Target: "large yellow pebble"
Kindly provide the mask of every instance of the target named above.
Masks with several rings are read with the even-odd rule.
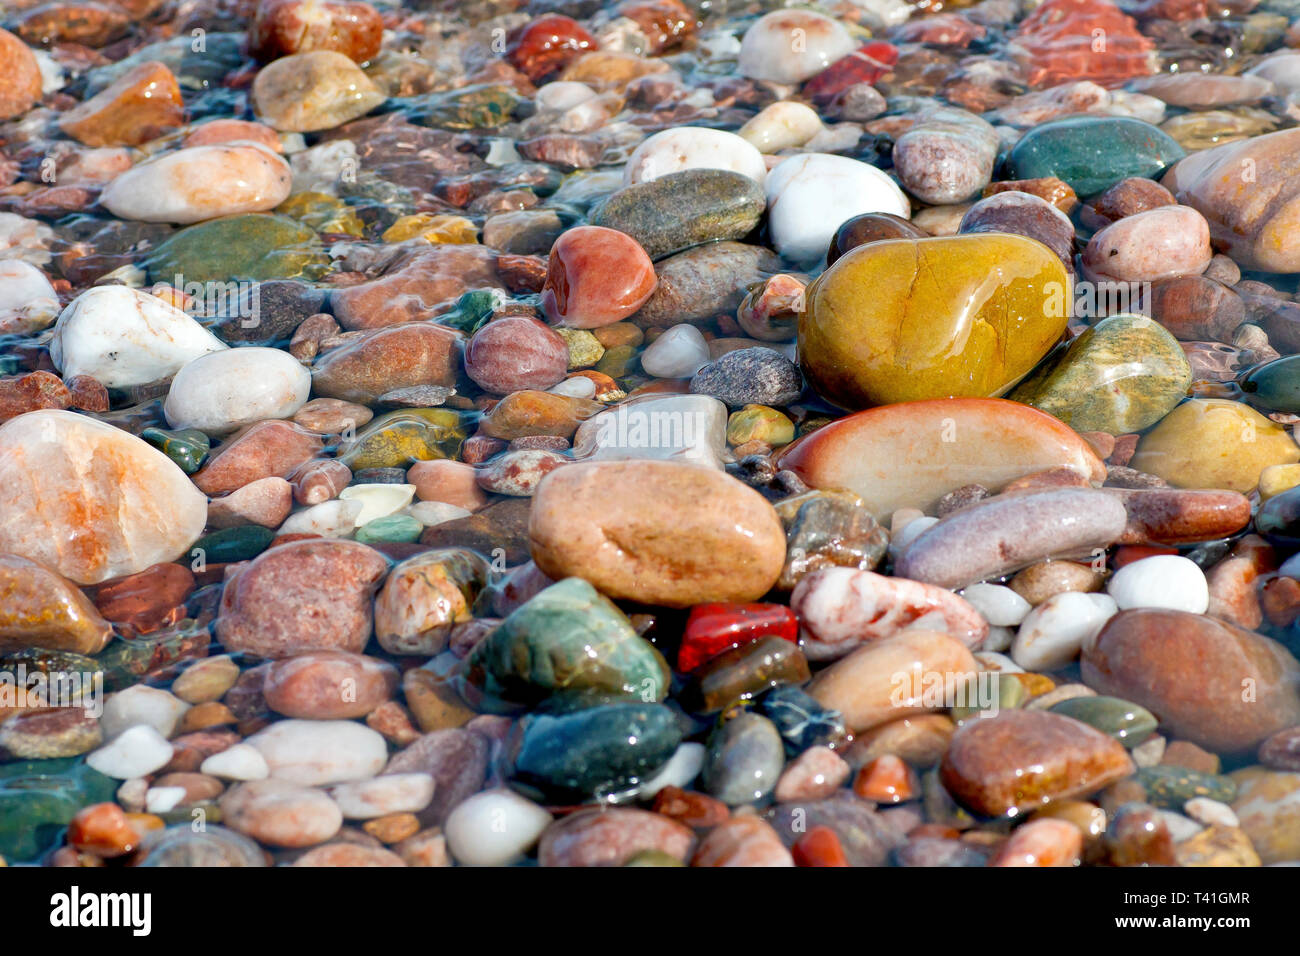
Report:
[[[1223,399],[1191,399],[1178,406],[1141,440],[1129,466],[1159,476],[1176,487],[1198,489],[1226,489],[1246,494],[1255,489],[1265,468],[1275,465],[1288,465],[1300,462],[1300,451],[1286,429],[1245,405]]]
[[[417,213],[399,217],[382,235],[383,242],[396,243],[418,237],[423,238],[434,244],[475,244],[478,240],[477,228],[473,222],[463,217],[444,214]]]
[[[942,397],[987,397],[1000,395],[1032,369],[1064,333],[1071,282],[1060,259],[1044,245],[1026,237],[1004,234],[980,234],[937,238],[887,240],[864,245],[843,256],[807,289],[807,310],[800,318],[798,336],[801,365],[810,383],[825,398],[847,409]]]

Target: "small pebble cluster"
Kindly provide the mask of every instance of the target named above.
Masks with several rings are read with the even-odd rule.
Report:
[[[1300,862],[1300,307],[1300,0],[852,0],[786,8],[771,0],[7,0],[0,26],[0,866],[1257,866]]]

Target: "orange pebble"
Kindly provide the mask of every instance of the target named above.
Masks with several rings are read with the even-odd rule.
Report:
[[[84,807],[73,817],[68,830],[68,844],[77,850],[105,858],[111,858],[121,856],[132,851],[140,843],[140,834],[131,824],[126,813],[117,804],[105,802]]]
[[[1113,568],[1117,570],[1127,564],[1149,557],[1160,555],[1175,555],[1179,553],[1176,548],[1147,545],[1125,545],[1116,548],[1113,558]]]
[[[886,754],[874,759],[859,772],[853,784],[853,792],[864,799],[890,804],[903,802],[914,798],[916,794],[916,781],[913,773],[902,759],[892,754]]]
[[[815,826],[794,843],[791,851],[796,865],[800,867],[847,867],[849,864],[838,836],[829,826]]]

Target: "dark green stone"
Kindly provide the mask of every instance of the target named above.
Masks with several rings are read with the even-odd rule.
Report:
[[[523,707],[531,707],[558,696],[601,694],[650,703],[666,698],[671,674],[659,650],[637,634],[624,614],[582,578],[567,578],[543,590],[508,616],[497,630],[477,644],[466,661],[463,676],[468,700],[482,699],[482,708],[507,712]]]
[[[1289,355],[1256,367],[1241,378],[1239,384],[1251,403],[1272,411],[1300,413],[1300,355]]]
[[[1300,485],[1286,490],[1268,499],[1260,506],[1255,519],[1255,529],[1273,544],[1290,548],[1300,545]]]
[[[317,278],[327,270],[330,260],[311,229],[288,217],[270,214],[245,214],[216,219],[185,228],[161,244],[145,263],[151,281],[191,283],[222,283],[238,280],[263,280],[297,278]]]
[[[200,469],[210,450],[210,441],[206,434],[196,429],[188,429],[173,431],[150,426],[141,432],[141,437],[147,442],[160,450],[187,474],[193,474]]]
[[[775,725],[763,715],[746,710],[724,717],[709,738],[700,780],[706,792],[730,806],[737,806],[761,801],[774,790],[785,763],[785,744]]]
[[[1026,132],[1009,153],[1003,179],[1028,179],[1055,176],[1067,182],[1081,198],[1092,196],[1129,177],[1153,178],[1186,154],[1183,148],[1166,133],[1152,125],[1131,117],[1082,115],[1046,122]]]
[[[716,655],[693,672],[690,683],[682,695],[684,705],[693,712],[702,713],[716,712],[736,701],[751,698],[767,690],[785,685],[800,684],[811,678],[807,660],[797,644],[773,634]]]
[[[765,208],[765,197],[762,187],[745,175],[722,169],[689,169],[621,188],[591,210],[590,223],[624,232],[637,240],[652,259],[660,259],[706,241],[742,239],[756,227]]]
[[[1104,696],[1070,698],[1053,705],[1050,710],[1078,720],[1117,739],[1127,748],[1132,749],[1149,737],[1156,729],[1158,722],[1149,711],[1137,704],[1117,698]]]
[[[45,760],[32,760],[0,765],[0,855],[12,862],[29,862],[56,844],[62,830],[82,807],[111,800],[118,786],[117,782],[93,770],[77,757]]]
[[[274,536],[274,530],[256,525],[246,525],[216,531],[202,537],[195,542],[190,551],[191,555],[197,557],[200,553],[205,563],[217,563],[241,561],[251,559],[266,550]]]
[[[1134,779],[1146,789],[1148,803],[1159,808],[1180,811],[1186,802],[1197,797],[1204,797],[1230,805],[1237,797],[1236,782],[1227,776],[1208,774],[1182,767],[1162,764],[1138,769]]]
[[[534,714],[523,719],[514,749],[513,779],[518,786],[550,800],[581,802],[597,796],[618,794],[650,779],[672,756],[683,736],[677,716],[665,705],[619,702],[560,715]]]
[[[490,320],[498,308],[508,301],[503,291],[499,289],[476,289],[465,293],[458,299],[453,310],[438,317],[437,323],[458,329],[471,336]]]
[[[772,722],[784,740],[786,755],[792,758],[813,746],[828,746],[835,747],[844,743],[849,735],[841,713],[826,708],[799,687],[787,685],[776,688],[763,696],[758,705],[760,712]]]

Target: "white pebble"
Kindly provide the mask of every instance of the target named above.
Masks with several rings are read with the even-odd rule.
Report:
[[[738,60],[738,71],[747,78],[785,84],[797,84],[812,77],[854,50],[858,45],[843,24],[823,14],[807,10],[776,10],[761,17],[748,28],[742,40]]]
[[[326,790],[339,806],[345,818],[357,820],[372,819],[393,813],[418,812],[428,806],[434,794],[435,782],[433,777],[426,773],[402,773],[382,775],[370,779],[341,784]]]
[[[966,600],[993,626],[1012,627],[1020,625],[1032,609],[1031,605],[1020,595],[1009,587],[987,583],[977,583],[957,592]]]
[[[274,723],[248,738],[247,743],[259,750],[269,766],[272,778],[307,787],[365,779],[377,775],[388,759],[387,743],[381,735],[363,724],[346,720],[309,720],[291,719]]]
[[[237,781],[249,781],[266,779],[270,774],[269,766],[259,750],[247,743],[239,743],[206,758],[200,766],[200,772],[218,778]]]
[[[166,813],[177,807],[186,796],[186,788],[178,786],[152,787],[147,791],[146,796],[145,808],[148,813]]]
[[[124,780],[145,776],[159,770],[171,760],[173,753],[173,746],[151,726],[141,724],[126,730],[104,746],[88,755],[86,763],[93,769],[109,777]]]
[[[816,112],[806,105],[796,101],[780,100],[767,106],[742,126],[737,134],[765,154],[773,154],[783,149],[802,146],[823,130],[821,120]]]
[[[475,794],[456,806],[446,820],[443,827],[449,849],[455,859],[462,864],[480,866],[501,866],[517,860],[535,844],[552,820],[550,813],[540,806],[509,790],[497,789]]]
[[[987,634],[978,646],[979,651],[1002,653],[1006,652],[1012,645],[1015,635],[1015,629],[1006,626],[990,625]]]
[[[1231,807],[1221,802],[1205,797],[1195,797],[1185,803],[1183,808],[1187,816],[1207,826],[1239,827],[1239,819]]]
[[[703,744],[694,742],[686,742],[679,745],[670,759],[654,776],[639,788],[637,795],[642,799],[651,798],[668,786],[686,788],[693,782],[702,769],[707,751]]]
[[[1117,612],[1116,602],[1107,595],[1078,592],[1063,592],[1053,596],[1033,609],[1024,619],[1011,649],[1011,657],[1028,671],[1050,671],[1064,666],[1076,658],[1086,643],[1094,639],[1109,618]]]
[[[402,512],[414,518],[424,526],[429,527],[468,516],[472,513],[466,509],[448,503],[432,501],[421,501],[407,506]]]
[[[1005,655],[997,652],[979,651],[972,654],[981,671],[996,673],[1020,673],[1024,672],[1022,667]]]
[[[596,391],[596,385],[593,380],[584,376],[576,376],[564,380],[547,390],[555,394],[578,398],[592,398]]]
[[[888,549],[891,557],[895,562],[900,558],[911,544],[926,530],[938,523],[939,517],[921,515],[906,523],[892,536]]]
[[[624,183],[628,185],[649,181],[671,173],[698,168],[731,170],[747,176],[761,185],[766,177],[766,163],[758,149],[734,133],[701,127],[679,127],[655,133],[646,139],[633,151],[624,168]]]
[[[669,328],[647,347],[641,358],[642,369],[648,374],[657,378],[675,379],[692,377],[710,361],[708,344],[700,330],[693,325],[683,323]]]
[[[1174,843],[1179,843],[1194,836],[1204,829],[1200,824],[1188,817],[1174,811],[1166,810],[1157,810],[1157,816],[1166,824]]]
[[[0,335],[18,334],[24,335],[42,331],[55,321],[60,311],[56,292],[43,272],[27,262],[16,259],[0,259]]]
[[[357,502],[363,506],[355,519],[355,526],[359,528],[376,519],[397,513],[411,503],[415,493],[415,485],[391,483],[363,483],[346,487],[339,493],[338,500]]]
[[[348,537],[355,531],[357,518],[361,513],[363,506],[362,502],[337,499],[331,499],[290,515],[277,531],[278,535],[297,533],[318,534],[325,537]]]
[[[105,701],[100,721],[100,728],[105,739],[110,739],[133,727],[143,725],[150,726],[166,739],[173,736],[181,718],[191,706],[168,691],[142,684],[138,684],[111,695]]]
[[[1127,564],[1115,573],[1108,584],[1107,591],[1121,610],[1145,607],[1177,610],[1200,614],[1207,610],[1209,601],[1208,587],[1204,573],[1196,563],[1187,558],[1176,555],[1158,555]]]
[[[206,354],[191,361],[178,371],[170,386],[164,405],[164,414],[172,428],[194,428],[211,435],[222,435],[262,420],[289,418],[307,402],[311,388],[311,376],[305,367],[285,350],[261,347],[243,347]]]

